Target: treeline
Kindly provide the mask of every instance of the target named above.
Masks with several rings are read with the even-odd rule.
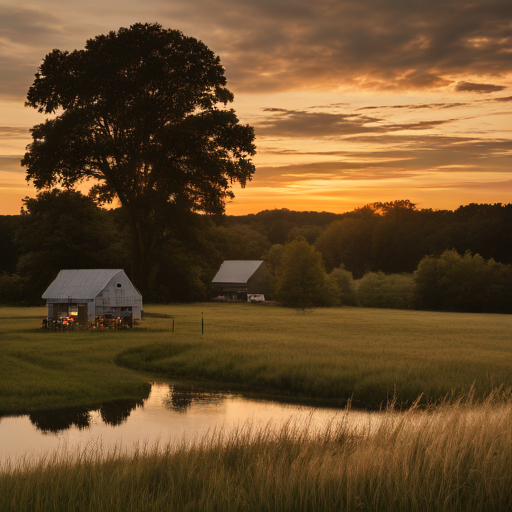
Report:
[[[274,295],[282,304],[303,311],[320,306],[355,306],[402,309],[419,309],[472,312],[512,313],[512,266],[485,259],[478,255],[471,255],[468,251],[462,257],[454,250],[447,250],[440,256],[424,256],[414,273],[388,274],[381,272],[367,272],[360,280],[354,280],[352,273],[341,266],[327,273],[324,267],[321,253],[304,239],[298,239],[280,247],[278,264],[274,269],[275,280]]]
[[[496,291],[507,278],[508,267],[512,262],[512,204],[469,204],[454,211],[419,209],[410,201],[403,200],[385,203],[374,203],[344,214],[321,212],[297,212],[283,209],[242,216],[208,217],[195,214],[183,215],[179,218],[154,219],[163,227],[163,233],[149,266],[149,280],[142,291],[147,302],[200,301],[212,297],[211,280],[224,259],[264,259],[276,278],[283,273],[280,260],[285,247],[298,240],[305,241],[319,253],[323,272],[340,280],[354,278],[360,305],[379,305],[378,294],[370,293],[372,299],[366,297],[364,290],[382,288],[385,283],[411,282],[413,272],[429,268],[430,278],[422,281],[415,278],[414,302],[409,301],[405,307],[458,310],[482,310],[502,311],[505,299]],[[93,200],[77,192],[54,190],[25,201],[21,215],[0,217],[0,302],[39,304],[43,292],[62,268],[122,268],[132,275],[134,270],[128,218],[122,208],[107,210],[98,207]],[[441,267],[433,270],[436,264],[447,259],[447,249],[452,259],[460,258],[469,269],[469,260],[487,268],[480,279],[495,279],[494,292],[488,292],[497,300],[473,300],[474,292],[482,289],[481,285],[466,289],[466,302],[454,300],[446,290],[448,278],[441,278]],[[421,288],[430,291],[421,301],[417,293]],[[398,274],[410,274],[406,277],[390,277]]]

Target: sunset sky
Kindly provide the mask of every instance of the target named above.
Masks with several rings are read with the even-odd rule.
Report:
[[[202,40],[221,58],[240,121],[256,127],[256,175],[244,190],[235,187],[236,199],[226,207],[229,214],[246,214],[274,208],[344,212],[371,202],[409,199],[421,208],[450,209],[472,202],[512,202],[512,1],[485,0],[144,0],[103,1],[50,0],[29,2],[8,0],[1,3],[0,35],[0,214],[18,214],[23,196],[36,194],[19,162],[30,140],[29,127],[44,121],[44,116],[24,106],[26,93],[44,56],[55,48],[70,51],[83,48],[88,38],[140,22],[156,22]]]

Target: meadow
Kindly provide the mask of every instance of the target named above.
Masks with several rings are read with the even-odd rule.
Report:
[[[140,326],[131,331],[104,331],[46,332],[40,329],[45,308],[0,308],[0,376],[0,413],[21,412],[62,406],[95,405],[103,401],[124,398],[141,398],[148,389],[148,374],[199,380],[249,393],[257,392],[292,400],[310,400],[344,406],[350,399],[355,407],[377,408],[391,400],[407,407],[420,396],[422,404],[438,400],[451,393],[458,395],[473,389],[477,397],[486,397],[495,387],[512,387],[512,321],[509,315],[452,313],[354,308],[325,308],[301,315],[292,309],[256,304],[208,304],[186,305],[152,305],[146,307],[147,316]],[[203,311],[205,330],[201,336],[201,315]],[[172,334],[172,316],[176,325]]]
[[[0,462],[0,511],[281,511],[465,511],[509,511],[512,507],[512,372],[510,317],[503,315],[442,313],[354,308],[319,309],[307,314],[268,305],[236,304],[146,306],[147,318],[133,331],[82,331],[54,333],[39,329],[45,308],[0,308],[0,413],[6,414],[69,405],[94,405],[102,401],[145,396],[150,376],[160,375],[203,380],[203,384],[236,388],[247,393],[263,393],[289,400],[306,400],[343,405],[350,401],[357,406],[383,409],[384,421],[356,430],[344,412],[319,429],[291,421],[282,428],[247,424],[234,431],[213,430],[200,439],[173,439],[156,447],[141,444],[135,452],[88,445],[80,453],[54,452],[41,459]],[[206,327],[201,335],[201,313]]]
[[[223,383],[244,390],[298,398],[317,399],[344,406],[351,399],[352,406],[375,409],[391,400],[408,407],[422,394],[421,403],[439,400],[451,393],[458,394],[467,392],[473,387],[477,395],[483,397],[499,386],[512,387],[512,318],[506,315],[453,313],[353,308],[320,308],[311,313],[299,314],[292,309],[252,304],[209,304],[202,306],[153,306],[150,310],[157,314],[172,314],[176,319],[178,330],[170,339],[125,350],[115,359],[118,363],[135,369],[161,373],[168,376],[201,379]],[[200,322],[200,309],[204,310],[205,336],[179,333],[180,322]]]
[[[140,398],[146,396],[150,387],[146,379],[114,364],[115,355],[123,348],[141,344],[140,333],[115,331],[102,334],[88,331],[59,333],[41,330],[41,322],[46,313],[46,308],[10,308],[0,308],[0,414],[23,413],[44,409],[75,406],[92,406],[116,398]]]

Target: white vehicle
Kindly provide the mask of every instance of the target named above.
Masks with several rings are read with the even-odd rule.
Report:
[[[247,302],[264,302],[265,300],[265,298],[263,294],[247,294]]]

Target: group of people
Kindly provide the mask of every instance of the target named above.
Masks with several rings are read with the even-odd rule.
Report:
[[[71,316],[67,317],[61,317],[54,319],[51,318],[47,319],[43,319],[42,324],[42,329],[48,329],[60,331],[65,330],[74,330],[79,325],[75,318]]]
[[[42,329],[48,329],[56,331],[66,331],[78,329],[108,330],[131,329],[132,325],[131,318],[121,317],[103,318],[105,317],[97,317],[95,322],[88,322],[85,324],[79,324],[77,318],[71,316],[67,317],[60,317],[55,319],[51,318],[44,318],[42,322]]]

